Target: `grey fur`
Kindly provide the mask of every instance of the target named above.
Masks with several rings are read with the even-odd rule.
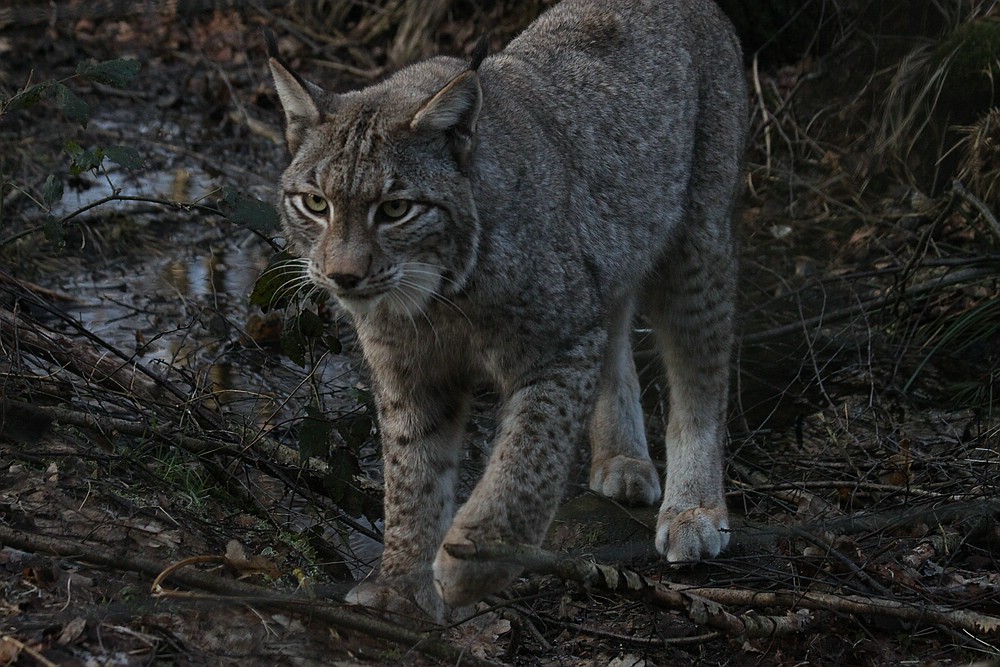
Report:
[[[339,96],[318,92],[272,56],[271,67],[286,116],[292,160],[282,179],[282,210],[291,246],[307,258],[310,280],[332,293],[352,316],[374,383],[385,465],[385,546],[379,579],[357,587],[350,599],[394,612],[442,618],[448,606],[466,605],[509,584],[518,569],[457,560],[441,549],[442,543],[540,543],[564,491],[574,446],[589,428],[592,450],[591,488],[628,503],[654,503],[661,497],[659,478],[647,451],[629,335],[634,311],[641,310],[657,335],[669,376],[670,398],[665,486],[655,544],[670,562],[715,557],[729,542],[723,483],[724,425],[733,324],[735,264],[730,215],[739,186],[746,120],[746,97],[739,45],[727,20],[710,0],[564,0],[475,70],[458,59],[439,57],[408,67],[380,84]],[[454,514],[454,484],[472,387],[485,379],[502,395],[501,418],[490,462],[467,502]]]

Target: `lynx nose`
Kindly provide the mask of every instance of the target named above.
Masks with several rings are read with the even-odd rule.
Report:
[[[322,268],[326,271],[326,277],[334,283],[339,289],[350,290],[356,288],[369,273],[373,259],[371,254],[355,248],[346,243],[344,247],[326,257]]]
[[[352,273],[343,273],[331,272],[326,276],[338,286],[344,289],[353,289],[359,284],[363,277],[364,276]]]

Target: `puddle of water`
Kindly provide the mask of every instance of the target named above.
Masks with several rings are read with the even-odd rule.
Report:
[[[136,354],[141,362],[154,366],[160,363],[182,370],[192,377],[192,391],[211,391],[213,398],[254,422],[289,419],[310,402],[307,372],[276,353],[253,350],[243,331],[251,311],[247,299],[258,276],[266,266],[272,249],[249,233],[229,225],[202,224],[168,219],[162,211],[144,225],[156,225],[162,234],[148,249],[97,268],[64,275],[54,287],[80,300],[66,309],[89,330],[125,353]],[[326,395],[337,397],[358,380],[347,359],[339,356],[322,363],[313,382]]]

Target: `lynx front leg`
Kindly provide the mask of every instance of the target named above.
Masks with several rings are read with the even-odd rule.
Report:
[[[650,286],[649,317],[657,333],[669,380],[670,407],[666,443],[667,466],[664,495],[657,522],[656,548],[672,562],[715,557],[728,545],[728,514],[723,491],[723,464],[729,365],[733,333],[733,259],[727,234],[723,238],[682,240],[662,268],[655,284]]]
[[[631,351],[631,336],[633,309],[632,300],[625,299],[609,320],[609,337],[590,428],[592,455],[590,486],[592,490],[625,503],[639,505],[651,505],[660,499],[661,489],[657,471],[650,458],[645,435],[640,399],[640,388]]]
[[[376,581],[362,583],[349,594],[347,601],[392,612],[411,622],[427,618],[440,622],[444,616],[444,607],[434,588],[431,564],[453,514],[455,479],[461,443],[468,414],[468,397],[463,391],[444,389],[440,386],[419,386],[399,393],[383,386],[377,391],[384,467],[385,505],[384,547],[379,577]]]
[[[470,545],[498,543],[538,545],[543,538],[563,493],[573,452],[583,432],[596,386],[605,331],[593,333],[554,364],[541,371],[544,375],[515,391],[508,397],[502,410],[501,425],[490,461],[482,478],[465,504],[458,512],[434,561],[433,569],[437,590],[448,604],[458,606],[469,604],[505,587],[521,570],[515,565],[456,559],[446,551],[447,544]]]

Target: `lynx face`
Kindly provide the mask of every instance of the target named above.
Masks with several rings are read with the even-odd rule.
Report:
[[[448,295],[461,287],[471,269],[479,227],[469,185],[449,136],[450,127],[419,122],[429,99],[401,111],[397,95],[393,107],[379,99],[379,87],[366,95],[324,96],[325,112],[321,113],[318,101],[301,86],[297,90],[310,120],[295,130],[295,139],[288,142],[295,155],[282,180],[281,206],[290,243],[306,260],[309,280],[331,293],[351,314],[362,315],[380,308],[410,318],[423,311],[433,298],[448,302]],[[452,114],[443,120],[453,122],[460,118]]]

